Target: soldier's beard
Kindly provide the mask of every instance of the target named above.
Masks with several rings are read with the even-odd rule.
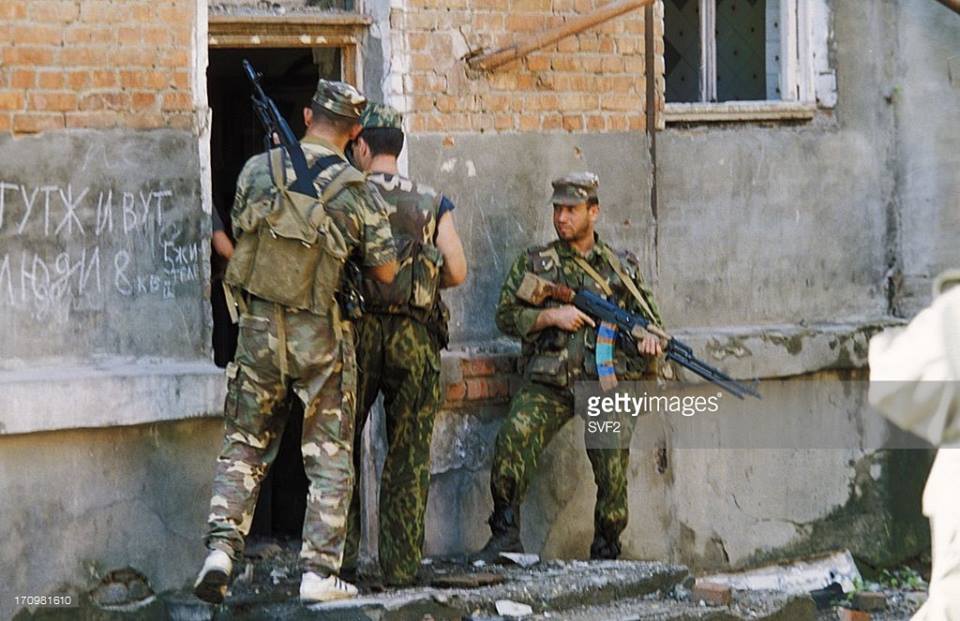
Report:
[[[576,243],[593,238],[593,232],[588,224],[578,228],[570,224],[562,226],[560,225],[555,225],[555,230],[559,239],[569,243]]]

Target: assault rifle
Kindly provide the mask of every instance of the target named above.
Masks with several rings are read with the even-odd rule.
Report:
[[[538,306],[549,297],[567,304],[572,304],[587,315],[616,328],[616,332],[633,347],[649,333],[659,338],[666,358],[673,361],[704,379],[715,384],[742,400],[746,394],[760,399],[761,395],[751,387],[739,382],[717,369],[696,358],[692,349],[640,315],[625,310],[595,293],[585,290],[575,291],[565,286],[551,282],[527,272],[517,292],[517,297]],[[602,336],[605,332],[603,324],[597,329]],[[600,338],[598,337],[598,352],[600,347]]]
[[[309,172],[305,156],[298,140],[281,114],[273,100],[265,94],[260,84],[262,74],[256,72],[250,62],[244,58],[242,62],[243,69],[253,86],[253,93],[251,97],[254,110],[261,122],[266,132],[264,139],[265,150],[269,151],[273,145],[273,135],[278,137],[281,145],[290,157],[297,178],[288,186],[288,190],[306,195],[312,198],[319,198],[313,183],[313,177]]]

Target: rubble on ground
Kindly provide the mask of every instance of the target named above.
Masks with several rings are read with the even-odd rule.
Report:
[[[835,593],[826,588],[817,599],[797,587],[785,590],[745,589],[731,586],[715,575],[695,579],[685,566],[645,561],[578,561],[544,560],[527,567],[510,562],[476,567],[463,560],[430,559],[424,562],[417,587],[382,591],[377,579],[359,579],[360,597],[345,601],[304,606],[297,600],[301,569],[296,542],[250,548],[250,556],[239,566],[224,605],[215,608],[195,598],[189,589],[159,594],[134,611],[105,605],[103,584],[86,599],[81,609],[22,611],[16,619],[88,619],[92,621],[136,619],[209,620],[296,619],[376,621],[443,620],[502,621],[506,619],[588,621],[632,620],[637,621],[882,621],[907,620],[924,601],[922,592],[886,587],[857,579],[857,589],[844,591],[836,582]],[[782,566],[785,574],[807,580],[812,578],[801,570],[815,565],[803,560],[794,567]],[[738,574],[724,574],[727,583],[744,584]],[[762,571],[760,584],[769,584],[771,567]],[[131,584],[125,573],[110,583]]]

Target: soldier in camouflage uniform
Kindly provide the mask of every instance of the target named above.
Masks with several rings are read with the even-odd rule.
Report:
[[[429,187],[399,175],[396,162],[403,146],[402,117],[394,108],[370,102],[361,118],[363,130],[353,145],[354,162],[370,174],[368,178],[392,207],[390,221],[397,247],[399,269],[395,281],[387,286],[365,277],[363,284],[365,313],[357,325],[357,358],[359,374],[359,408],[355,430],[354,465],[359,473],[363,424],[379,392],[384,395],[387,448],[380,489],[380,518],[379,555],[385,583],[393,587],[413,584],[421,559],[424,536],[424,516],[428,498],[431,436],[440,400],[440,349],[446,345],[446,315],[438,289],[459,285],[466,277],[466,261],[453,221],[453,203]],[[355,484],[351,507],[344,567],[356,566],[360,536],[360,511],[359,484]]]
[[[595,321],[572,305],[562,305],[552,300],[541,307],[532,306],[516,296],[519,285],[528,272],[576,290],[585,289],[609,298],[627,310],[642,314],[659,325],[661,321],[650,291],[642,285],[637,259],[629,252],[616,252],[594,233],[594,224],[599,214],[598,179],[591,173],[575,173],[552,181],[554,210],[553,220],[559,239],[545,246],[534,247],[521,254],[510,269],[501,291],[495,320],[500,330],[521,340],[525,370],[524,383],[512,400],[507,416],[497,436],[491,476],[494,510],[489,522],[493,536],[477,557],[492,561],[502,552],[522,552],[519,534],[519,508],[544,448],[574,413],[574,382],[598,380],[594,349],[596,345]],[[598,489],[594,515],[594,537],[590,550],[591,558],[616,559],[620,552],[620,536],[627,523],[627,490],[628,448],[587,450]],[[658,341],[651,335],[638,343],[638,351],[626,351],[618,345],[614,362],[618,378],[639,380],[651,356],[662,354]]]
[[[301,143],[319,199],[287,189],[296,174],[283,148],[251,157],[239,176],[232,216],[237,242],[225,279],[240,310],[238,352],[227,370],[228,392],[225,407],[225,435],[213,486],[206,544],[209,552],[194,589],[199,598],[215,603],[222,602],[233,566],[242,556],[244,537],[248,534],[260,485],[276,454],[286,421],[287,408],[276,408],[291,388],[305,405],[301,448],[309,484],[301,554],[304,572],[299,595],[303,601],[324,601],[356,595],[356,588],[338,579],[353,479],[352,454],[355,408],[356,372],[351,323],[343,319],[334,297],[347,259],[359,261],[373,278],[389,283],[397,268],[387,206],[377,192],[365,184],[363,175],[346,162],[343,147],[361,130],[358,121],[366,100],[348,84],[320,80],[310,106],[303,111],[308,132]]]

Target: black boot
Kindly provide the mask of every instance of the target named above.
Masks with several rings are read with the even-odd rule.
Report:
[[[621,546],[618,538],[608,539],[602,535],[596,534],[590,548],[590,560],[614,560],[618,558],[621,552]]]
[[[501,552],[523,553],[523,547],[520,539],[519,512],[512,507],[500,508],[495,506],[494,511],[488,521],[492,534],[484,548],[472,556],[470,560],[481,560],[488,563],[496,562]]]

